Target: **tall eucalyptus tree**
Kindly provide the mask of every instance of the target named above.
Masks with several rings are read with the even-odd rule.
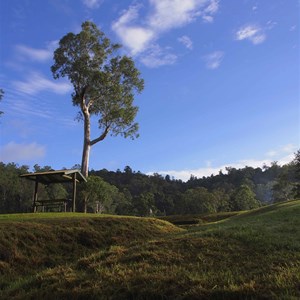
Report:
[[[134,120],[138,111],[138,107],[133,105],[134,96],[142,91],[144,87],[144,81],[140,77],[140,72],[135,66],[134,61],[129,57],[125,55],[122,56],[118,54],[118,50],[121,46],[117,44],[113,44],[95,24],[87,21],[82,24],[82,29],[78,34],[70,33],[66,34],[59,42],[59,46],[54,53],[54,63],[51,68],[54,78],[67,77],[73,85],[74,90],[72,94],[73,105],[80,107],[79,116],[84,122],[84,137],[81,168],[83,175],[88,176],[88,171],[90,151],[91,147],[106,138],[108,134],[115,136],[120,135],[133,138],[138,137],[138,124]],[[100,132],[91,139],[91,117],[95,115],[98,119],[98,125]]]

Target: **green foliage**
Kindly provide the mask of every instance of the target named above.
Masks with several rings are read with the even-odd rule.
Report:
[[[81,199],[79,211],[84,211],[95,212],[98,204],[98,210],[121,215],[128,215],[145,216],[154,215],[158,216],[223,212],[248,209],[274,202],[296,199],[300,183],[299,162],[296,157],[291,163],[280,167],[274,162],[271,167],[258,168],[230,169],[228,174],[219,173],[218,175],[198,179],[193,176],[188,182],[172,179],[168,176],[164,177],[158,174],[147,175],[134,171],[127,165],[122,173],[119,169],[115,172],[106,170],[90,171],[92,179],[89,187],[79,184],[78,189],[78,196],[82,196]],[[21,174],[28,172],[28,167],[1,163],[0,168],[0,213],[31,211],[33,187],[32,183],[18,177]],[[61,198],[72,198],[72,186],[68,184],[60,185],[55,184],[47,186],[40,185],[39,192],[39,197],[44,199]],[[35,165],[33,170],[39,172],[52,169],[49,165],[43,167]],[[84,200],[86,198],[86,206]]]
[[[135,196],[133,199],[133,209],[135,213],[135,215],[142,216],[148,216],[153,214],[154,210],[154,196],[153,194],[149,192],[145,192],[138,196]]]
[[[297,153],[295,158],[290,164],[283,166],[281,171],[276,180],[273,186],[273,196],[274,202],[286,201],[291,199],[295,199],[296,198],[297,190],[297,165],[296,161],[297,157]]]
[[[213,213],[217,211],[217,201],[213,194],[209,192],[208,191],[208,190],[202,187],[198,187],[196,188],[187,190],[184,194],[183,199],[184,202],[185,200],[185,207],[189,210],[184,213],[190,214],[209,213]]]
[[[49,200],[50,199],[65,199],[68,197],[68,193],[64,186],[61,184],[57,184],[51,184],[46,187],[46,192]]]
[[[232,204],[233,210],[238,210],[236,211],[243,210],[247,210],[259,207],[259,203],[255,197],[255,194],[248,185],[241,185],[236,191],[232,198]]]
[[[295,190],[295,196],[296,198],[300,198],[300,150],[299,150],[295,153],[295,157],[292,163],[294,166],[294,176],[296,180],[295,187],[294,192]]]
[[[77,214],[36,214],[32,214],[25,220],[22,215],[10,217],[0,215],[0,266],[1,298],[6,299],[41,299],[50,297],[56,299],[298,299],[300,295],[299,285],[300,279],[300,201],[291,201],[237,214],[233,217],[209,224],[192,226],[187,230],[180,230],[168,223],[148,218],[100,217],[94,214],[87,217]]]
[[[99,213],[105,212],[106,213],[114,213],[115,208],[114,205],[114,200],[118,198],[118,189],[114,186],[113,186],[106,182],[101,178],[97,176],[89,176],[86,183],[81,186],[81,195],[84,200],[84,211],[90,210]]]
[[[0,213],[9,213],[16,212],[29,211],[32,204],[32,194],[33,186],[31,182],[25,182],[19,179],[19,175],[23,174],[28,172],[28,166],[23,166],[19,167],[12,163],[5,165],[4,163],[0,163]]]
[[[7,213],[28,212],[32,212],[32,207],[34,184],[32,181],[26,180],[19,177],[21,175],[29,172],[29,166],[19,166],[13,163],[5,164],[0,162],[0,213]],[[39,198],[44,200],[49,199],[62,199],[71,198],[71,190],[68,191],[68,185],[56,184],[50,184],[46,186],[41,184],[39,186]],[[49,166],[41,167],[35,164],[34,171],[40,172],[52,169]]]
[[[116,214],[121,215],[133,215],[133,204],[132,197],[130,193],[127,189],[124,189],[123,192],[119,192],[118,195],[118,197],[116,203],[116,208],[115,210]]]

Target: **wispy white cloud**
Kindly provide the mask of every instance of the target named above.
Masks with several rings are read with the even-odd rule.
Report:
[[[265,41],[266,37],[266,35],[264,32],[263,28],[257,25],[244,25],[237,30],[235,34],[235,39],[240,41],[243,40],[248,40],[252,42],[252,43],[256,45],[261,43]]]
[[[113,23],[112,28],[117,34],[120,38],[122,42],[130,51],[133,56],[145,50],[151,41],[155,40],[155,32],[150,28],[145,27],[141,26],[137,26],[132,24],[138,17],[139,6],[132,6],[126,11],[124,11],[120,18],[115,22]]]
[[[28,59],[43,62],[41,61],[46,61],[50,59],[53,53],[52,54],[49,50],[43,49],[36,49],[23,45],[20,45],[16,46],[16,49],[22,56],[23,57]]]
[[[276,149],[269,150],[266,154],[269,157],[273,159],[279,158],[283,156],[293,156],[293,154],[297,149],[297,147],[295,145],[291,144],[286,144],[288,145],[284,145]]]
[[[153,12],[148,19],[149,25],[159,31],[169,30],[175,28],[184,26],[189,23],[193,22],[196,18],[200,16],[205,17],[204,19],[206,22],[209,15],[213,19],[213,15],[217,12],[218,8],[218,1],[214,0],[184,0],[186,1],[178,0],[149,0],[153,8]]]
[[[97,8],[102,4],[103,0],[82,0],[83,4],[88,7],[88,8],[93,9]]]
[[[64,88],[59,94],[56,87],[56,96],[54,91],[49,89],[43,90],[47,93],[38,93],[36,90],[34,93],[34,86],[29,88],[26,86],[24,90],[23,84],[19,89],[19,83],[6,81],[2,86],[5,86],[5,101],[2,103],[1,107],[6,116],[6,124],[15,134],[23,139],[26,139],[34,135],[35,130],[41,130],[39,127],[34,125],[38,123],[49,124],[55,120],[55,124],[61,128],[63,127],[72,128],[80,125],[74,118],[77,112],[76,107],[72,113],[67,108],[70,103],[71,86],[69,84],[70,90],[67,94],[67,98],[62,92]],[[33,73],[29,71],[28,76],[34,81],[35,77],[30,75]],[[51,80],[55,84],[60,81]],[[67,82],[64,78],[61,83],[65,83]],[[47,130],[47,126],[41,129],[43,130]],[[33,120],[37,121],[32,125]],[[67,105],[65,108],[64,104]]]
[[[18,54],[18,58],[22,60],[26,60],[28,59],[32,61],[44,62],[49,60],[53,57],[53,53],[55,49],[58,45],[58,41],[52,41],[48,43],[46,48],[42,49],[33,48],[25,45],[17,45],[16,48]]]
[[[67,104],[70,102],[69,97],[60,96],[50,97],[45,97],[44,94],[37,95],[27,94],[22,91],[18,91],[15,87],[11,88],[6,88],[6,95],[5,102],[3,102],[3,111],[5,111],[10,121],[7,121],[7,125],[15,132],[15,135],[22,137],[22,139],[27,139],[34,135],[35,130],[42,130],[32,125],[32,120],[34,120],[38,123],[49,124],[55,120],[56,125],[62,127],[69,127],[80,126],[78,122],[75,122],[74,117],[75,111],[70,114],[61,106],[57,106],[58,103],[62,101]],[[43,130],[48,127],[46,126]]]
[[[169,175],[187,182],[191,175],[201,178],[204,176],[217,175],[220,170],[226,175],[226,167],[230,167],[238,169],[243,168],[247,166],[255,168],[259,167],[263,167],[265,165],[270,166],[275,159],[279,165],[283,165],[289,163],[293,160],[296,149],[295,145],[290,144],[281,147],[277,149],[271,151],[266,154],[267,158],[257,159],[248,159],[242,160],[235,162],[221,165],[217,166],[212,166],[210,162],[204,167],[196,168],[194,169],[176,170],[159,171],[155,172],[163,175]],[[154,172],[150,172],[147,174],[151,174]]]
[[[37,144],[35,142],[27,144],[25,143],[20,143],[10,142],[2,147],[1,149],[0,147],[0,157],[1,161],[6,162],[15,162],[26,161],[26,162],[39,159],[44,157],[46,153],[46,149],[45,146]]]
[[[277,24],[277,22],[270,20],[269,20],[266,25],[265,28],[268,30],[270,30],[274,28]]]
[[[33,101],[24,101],[24,97],[21,99],[15,99],[11,108],[11,111],[18,114],[22,116],[38,117],[46,119],[50,119],[53,118],[52,110],[51,112],[49,106],[47,107],[43,102],[39,105]]]
[[[214,0],[149,0],[150,9],[150,13],[143,18],[140,18],[140,10],[144,7],[140,5],[130,6],[128,9],[123,11],[118,19],[112,23],[112,28],[119,37],[122,43],[129,51],[131,55],[134,55],[149,67],[165,65],[174,63],[177,57],[175,54],[167,53],[167,47],[162,51],[157,41],[161,35],[175,28],[182,27],[194,21],[198,18],[202,18],[204,22],[212,22],[214,14],[218,11],[219,5],[219,0]],[[192,43],[185,38],[185,46],[192,48]],[[150,57],[154,63],[149,62]]]
[[[178,41],[181,43],[187,48],[191,50],[193,49],[193,44],[192,40],[187,36],[185,35],[180,37],[179,36]]]
[[[209,54],[204,56],[203,58],[206,64],[206,67],[209,69],[213,70],[219,68],[220,65],[222,61],[224,56],[224,52],[220,51],[215,51]]]
[[[202,15],[202,19],[206,22],[211,23],[214,21],[214,14],[216,14],[219,8],[219,1],[217,0],[212,0],[209,5],[205,8]]]
[[[66,82],[55,82],[46,78],[42,75],[36,72],[32,72],[28,74],[28,77],[26,81],[15,81],[12,83],[15,89],[16,89],[20,92],[22,92],[30,95],[34,95],[39,93],[40,92],[45,91],[49,91],[58,94],[65,94],[71,91],[72,88],[70,84]]]
[[[177,59],[176,55],[169,52],[169,49],[164,49],[160,47],[160,46],[156,44],[157,45],[152,45],[144,54],[140,59],[143,64],[148,67],[153,68],[159,67],[165,65],[171,65],[175,63]]]

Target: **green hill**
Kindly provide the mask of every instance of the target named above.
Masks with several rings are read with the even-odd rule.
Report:
[[[0,281],[2,292],[0,299],[196,299],[300,299],[300,201],[291,201],[233,215],[220,220],[221,216],[206,216],[205,222],[195,224],[181,229],[170,223],[158,219],[70,214],[0,215]]]

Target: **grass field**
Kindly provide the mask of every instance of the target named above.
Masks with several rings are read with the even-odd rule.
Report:
[[[300,299],[300,201],[291,201],[244,212],[204,216],[168,217],[169,222],[157,219],[73,214],[46,214],[0,215],[0,299],[236,299]],[[173,224],[185,225],[180,227]]]

